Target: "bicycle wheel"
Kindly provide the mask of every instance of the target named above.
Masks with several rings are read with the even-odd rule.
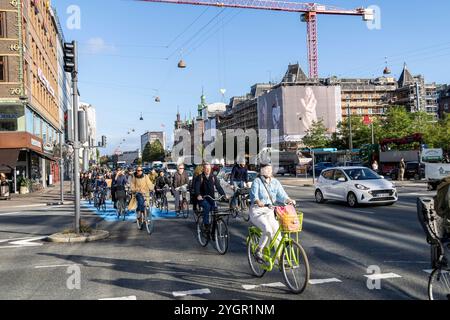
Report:
[[[137,217],[136,222],[138,229],[138,230],[142,230],[143,226],[143,222],[142,220],[143,218],[141,213],[140,212],[136,212]]]
[[[285,244],[281,259],[281,269],[286,283],[289,289],[294,293],[298,294],[302,293],[305,289],[308,283],[310,275],[310,271],[309,264],[306,254],[303,248],[295,241],[292,241]]]
[[[147,212],[148,216],[147,215],[145,223],[146,225],[146,230],[149,235],[151,235],[153,233],[154,229],[154,221],[151,216],[151,212]]]
[[[215,238],[216,248],[219,253],[219,254],[224,255],[228,251],[229,237],[228,227],[222,219],[218,219],[216,223],[215,230]]]
[[[263,277],[266,272],[266,270],[262,268],[261,264],[257,262],[254,255],[257,247],[259,243],[259,238],[260,237],[255,234],[251,234],[248,236],[247,245],[247,253],[248,261],[250,268],[255,276],[259,278]]]
[[[164,197],[164,206],[163,210],[167,215],[169,211],[168,201],[167,197]]]
[[[199,218],[197,222],[197,239],[199,243],[202,247],[206,247],[208,244],[209,240],[204,229],[203,223],[203,219]]]
[[[241,215],[244,221],[247,222],[250,220],[249,207],[248,199],[243,199],[241,203]]]
[[[193,211],[193,217],[196,224],[197,224],[200,219],[201,213],[199,210],[195,210],[197,211]]]
[[[429,278],[428,289],[429,300],[450,300],[450,271],[439,268],[434,269]]]
[[[184,220],[185,219],[187,219],[189,215],[189,205],[187,200],[185,199],[183,199],[181,207],[182,212]]]
[[[117,201],[116,206],[117,219],[120,220],[120,218],[123,212],[122,205],[122,200],[118,200],[120,201]]]

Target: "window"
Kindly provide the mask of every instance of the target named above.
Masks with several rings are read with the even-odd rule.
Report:
[[[0,81],[5,82],[7,81],[7,57],[3,56],[0,56]]]
[[[7,22],[6,16],[6,12],[0,12],[0,38],[5,38],[7,37],[7,33],[6,30],[7,30],[6,25],[6,20]]]
[[[26,132],[33,134],[34,132],[34,125],[33,112],[28,108],[26,108],[25,116],[26,118]]]
[[[373,109],[372,108],[368,108],[368,114],[371,115],[373,114]]]
[[[334,176],[334,180],[338,181],[338,179],[343,178],[347,181],[347,179],[344,173],[340,170],[336,170]]]
[[[23,131],[25,123],[24,118],[24,106],[6,106],[2,106],[0,110],[0,131]]]
[[[323,178],[327,179],[328,180],[333,180],[334,172],[334,170],[327,170],[329,171],[324,171],[322,174]]]

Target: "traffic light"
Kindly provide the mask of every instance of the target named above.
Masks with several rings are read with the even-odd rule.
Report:
[[[76,44],[76,43],[77,42],[73,41],[69,43],[64,43],[64,70],[67,72],[72,73],[77,70]]]
[[[102,136],[102,147],[106,147],[107,141],[106,136]]]

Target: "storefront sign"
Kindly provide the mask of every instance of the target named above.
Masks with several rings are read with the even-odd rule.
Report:
[[[53,88],[50,84],[50,83],[47,79],[43,73],[43,72],[39,67],[38,70],[38,76],[41,81],[44,85],[49,93],[54,97],[55,97],[55,92]]]
[[[39,148],[42,148],[42,146],[41,142],[32,138],[31,139],[31,145]]]
[[[43,148],[45,152],[49,153],[53,153],[53,148],[54,148],[53,144],[49,143],[46,143]]]

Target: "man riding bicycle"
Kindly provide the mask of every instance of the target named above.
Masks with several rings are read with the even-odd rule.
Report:
[[[235,192],[232,198],[231,203],[231,208],[236,208],[237,204],[237,192],[239,188],[244,188],[248,186],[248,171],[246,167],[246,162],[244,159],[234,166],[231,172],[230,179],[230,184],[232,185],[233,189]]]
[[[215,199],[215,190],[226,199],[226,195],[217,178],[212,172],[211,164],[205,163],[203,166],[203,172],[198,178],[195,183],[194,188],[196,197],[200,205],[203,209],[203,222],[206,230],[209,230],[210,226],[209,215],[210,211],[215,209],[215,202],[211,198]]]
[[[131,189],[131,192],[136,194],[137,206],[136,212],[138,217],[139,223],[143,222],[139,220],[141,216],[137,213],[141,213],[145,212],[146,206],[146,201],[149,197],[149,193],[154,190],[154,186],[151,182],[148,176],[143,173],[142,167],[138,167],[135,174],[132,177],[130,185]]]
[[[156,183],[155,187],[156,191],[155,194],[157,199],[160,200],[161,200],[162,193],[165,192],[164,189],[165,185],[170,186],[170,182],[168,178],[165,175],[164,171],[162,170],[161,170],[157,179],[156,178]]]
[[[271,164],[261,164],[261,169],[259,177],[253,182],[250,194],[251,203],[250,216],[250,221],[258,228],[262,231],[262,233],[257,250],[256,249],[255,257],[259,263],[264,263],[263,254],[263,250],[269,240],[273,238],[279,229],[279,224],[275,217],[273,206],[274,206],[278,203],[283,204],[295,205],[295,201],[291,200],[278,180],[273,177],[273,169]],[[278,240],[282,240],[280,236]]]
[[[174,175],[172,185],[174,195],[175,199],[175,210],[178,215],[180,212],[180,201],[181,191],[177,189],[183,186],[187,186],[189,183],[189,177],[186,171],[185,172],[185,168],[184,164],[179,164],[181,165],[178,165],[177,171]]]

